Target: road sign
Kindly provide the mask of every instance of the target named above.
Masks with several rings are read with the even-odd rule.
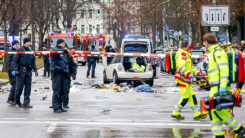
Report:
[[[204,5],[201,7],[202,21],[202,26],[225,26],[230,25],[230,6],[224,5]]]
[[[211,31],[214,32],[218,32],[219,31],[219,27],[211,27]]]

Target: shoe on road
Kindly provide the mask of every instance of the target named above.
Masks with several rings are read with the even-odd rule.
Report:
[[[63,109],[63,108],[59,109],[62,111],[60,112],[66,112],[68,111]]]
[[[22,108],[24,106],[20,103],[16,103],[16,105],[20,108]]]
[[[15,105],[17,104],[13,101],[9,100],[6,102],[11,105]]]
[[[69,108],[69,106],[68,105],[64,105],[63,108]]]
[[[195,120],[205,119],[207,116],[208,115],[202,116],[204,115],[200,115],[196,117],[194,117],[194,121]]]
[[[32,106],[28,104],[29,105],[23,105],[23,108],[33,108],[33,106]]]
[[[54,108],[53,105],[51,106],[48,107],[50,108]]]
[[[54,109],[54,113],[61,113],[63,112],[59,109],[55,110]]]
[[[175,116],[177,115],[172,115],[171,117],[178,120],[184,120],[185,118],[179,115]]]

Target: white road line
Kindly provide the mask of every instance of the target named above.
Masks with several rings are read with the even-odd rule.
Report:
[[[57,121],[56,122],[54,121],[0,121],[0,124],[50,124],[54,123],[66,125],[80,125],[99,126],[97,125],[104,126],[159,126],[157,127],[161,126],[164,127],[169,126],[169,127],[173,126],[184,127],[211,127],[211,125],[209,124],[195,124],[177,123],[144,123],[128,122],[129,123],[121,122],[72,122],[66,121],[68,122],[60,121],[61,122]]]
[[[69,121],[90,121],[87,119],[66,119]]]
[[[57,121],[61,119],[58,118],[35,118],[35,120],[37,120],[42,121],[40,120],[46,121],[44,120],[49,121]]]
[[[27,118],[2,118],[5,120],[27,120]]]
[[[56,128],[58,123],[56,122],[52,122],[54,123],[51,123],[47,130],[47,133],[51,133],[55,131]]]

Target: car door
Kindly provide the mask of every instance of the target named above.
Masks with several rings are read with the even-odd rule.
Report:
[[[106,71],[107,79],[113,79],[113,75],[114,65],[117,57],[116,56],[114,57],[113,58],[110,63],[106,68]]]

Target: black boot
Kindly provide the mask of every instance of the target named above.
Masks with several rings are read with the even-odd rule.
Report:
[[[185,118],[179,115],[175,116],[177,115],[172,115],[171,117],[178,120],[184,120]]]

